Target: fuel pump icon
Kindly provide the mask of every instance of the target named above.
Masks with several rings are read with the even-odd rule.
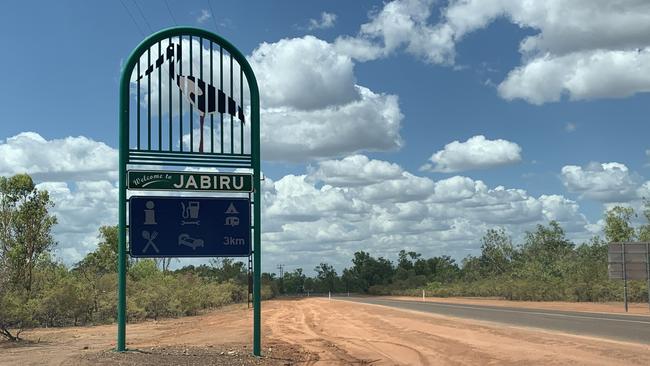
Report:
[[[182,212],[182,218],[185,219],[181,221],[181,225],[198,225],[201,223],[198,219],[200,206],[200,202],[196,201],[189,201],[186,206],[185,202],[181,202]]]

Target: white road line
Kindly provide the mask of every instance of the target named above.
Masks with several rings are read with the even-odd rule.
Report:
[[[483,310],[499,312],[506,312],[526,314],[545,315],[552,316],[573,318],[588,319],[611,321],[646,324],[650,325],[650,321],[619,319],[606,318],[590,316],[574,315],[554,313],[550,313],[529,311],[524,311],[505,309],[497,309],[491,308],[451,304],[446,304],[431,302],[426,303],[428,304],[438,306],[445,306],[455,308],[463,308],[475,310]],[[424,304],[405,300],[379,300],[377,301],[392,302],[412,303],[420,306]]]

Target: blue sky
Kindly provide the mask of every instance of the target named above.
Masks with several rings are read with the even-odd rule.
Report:
[[[5,53],[0,62],[4,75],[0,90],[0,175],[26,171],[53,194],[61,224],[56,233],[60,243],[57,256],[71,264],[95,246],[97,225],[116,222],[115,153],[117,146],[117,84],[121,63],[146,34],[177,24],[201,27],[227,38],[251,59],[262,88],[262,121],[265,161],[266,186],[265,239],[269,270],[278,262],[310,269],[322,259],[344,267],[351,252],[362,249],[391,257],[404,247],[430,255],[451,254],[458,259],[477,250],[481,233],[488,227],[504,226],[516,239],[535,225],[556,217],[577,242],[600,233],[603,210],[618,203],[640,208],[641,198],[650,191],[649,174],[650,38],[650,6],[631,0],[610,8],[608,1],[551,1],[532,4],[520,1],[299,1],[220,2],[167,0],[173,19],[164,1],[121,0],[113,1],[4,2],[0,7],[0,27]],[[319,137],[300,135],[314,125],[336,130],[348,125],[355,136],[344,136],[347,148],[339,151],[328,141],[306,143]],[[294,116],[305,130],[283,130],[282,116]],[[325,77],[330,84],[304,84],[312,72]],[[311,96],[320,108],[300,108]],[[291,68],[287,61],[303,62],[305,69]],[[305,143],[290,152],[284,142]],[[286,213],[303,209],[311,215]],[[280,118],[270,108],[282,110]]]

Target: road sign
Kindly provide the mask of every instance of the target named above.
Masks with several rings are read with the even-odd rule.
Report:
[[[165,171],[137,170],[130,170],[128,172],[127,189],[137,190],[189,191],[214,192],[253,192],[253,174],[225,173],[191,172]]]
[[[634,242],[629,243],[610,243],[608,249],[608,270],[610,279],[644,280],[648,279],[648,264],[650,253],[648,253],[648,246],[646,243]]]
[[[627,280],[646,280],[648,288],[648,303],[650,308],[650,243],[646,242],[623,242],[621,243],[610,243],[608,247],[608,273],[610,279],[618,279],[623,280],[624,288],[624,301],[625,311],[628,312]]]
[[[118,244],[117,351],[126,352],[126,312],[127,246],[132,248],[131,254],[138,256],[137,252],[156,257],[176,250],[189,251],[198,255],[225,256],[249,254],[249,268],[253,275],[253,354],[261,357],[261,220],[260,94],[255,75],[244,54],[227,40],[206,30],[188,27],[173,27],[150,35],[137,46],[123,64],[120,80],[119,115]],[[248,209],[242,211],[237,200],[233,206],[240,216],[219,212],[200,219],[200,230],[190,223],[182,227],[185,231],[178,230],[178,222],[166,222],[178,216],[179,209],[171,210],[169,218],[160,208],[170,203],[149,197],[154,207],[148,209],[146,201],[131,215],[132,223],[127,222],[128,207],[134,209],[139,202],[137,197],[127,198],[129,190],[157,190],[205,192],[248,192]],[[163,173],[147,171],[151,166],[178,167],[179,171]],[[198,215],[209,213],[217,203],[199,203]],[[227,234],[236,231],[235,225],[248,230],[242,246],[241,237]],[[183,210],[191,218],[198,208],[187,201]],[[220,228],[203,226],[217,217],[224,219]],[[250,171],[252,176],[230,173],[236,169]],[[139,173],[133,170],[127,175],[127,168],[140,169]],[[127,227],[131,234],[127,243]],[[216,167],[220,173],[210,173]],[[215,240],[221,234],[221,244]]]
[[[129,213],[130,222],[129,233],[131,246],[130,253],[132,257],[182,257],[247,256],[251,254],[251,218],[250,201],[246,198],[168,197],[134,196],[130,198]]]

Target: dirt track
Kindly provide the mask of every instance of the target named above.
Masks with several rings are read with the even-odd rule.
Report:
[[[241,364],[280,364],[338,365],[359,364],[388,365],[404,364],[419,365],[561,365],[570,364],[593,365],[650,365],[650,345],[624,343],[478,322],[334,300],[312,299],[272,301],[263,303],[264,341],[264,353],[272,357],[261,361],[244,357]],[[232,360],[224,363],[216,361],[233,353],[242,354],[250,353],[251,312],[239,306],[200,316],[129,325],[127,329],[128,348],[146,351],[151,354],[124,357],[106,351],[114,346],[115,326],[35,330],[26,334],[29,339],[42,339],[40,344],[0,348],[0,364],[40,365],[45,364],[144,364],[166,365],[172,364],[234,364]]]

